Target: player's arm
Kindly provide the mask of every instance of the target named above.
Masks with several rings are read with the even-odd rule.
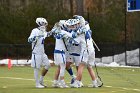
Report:
[[[28,42],[31,43],[36,42],[37,39],[35,30],[33,29],[28,39]]]
[[[39,38],[43,37],[45,36],[37,34],[36,30],[34,29],[33,29],[28,39],[29,44],[30,43],[33,43],[37,41]]]

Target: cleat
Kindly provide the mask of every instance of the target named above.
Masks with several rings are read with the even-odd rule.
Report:
[[[96,80],[97,80],[98,87],[102,87],[103,85],[103,81],[102,83],[101,79],[97,78]]]
[[[84,87],[83,83],[82,82],[81,80],[79,83],[80,87]]]
[[[73,84],[69,85],[73,88],[80,88],[80,86],[77,80],[75,80]]]
[[[98,85],[92,85],[93,88],[98,88]]]
[[[35,86],[37,87],[35,88],[43,88],[45,87],[40,84],[39,84]]]
[[[67,88],[70,87],[66,85],[65,82],[61,82],[60,80],[59,87],[62,88]]]
[[[59,86],[59,82],[58,81],[54,81],[53,85],[51,85],[55,88],[58,88]]]
[[[45,85],[43,81],[39,81],[40,85],[45,86],[43,87],[47,87],[47,85]]]

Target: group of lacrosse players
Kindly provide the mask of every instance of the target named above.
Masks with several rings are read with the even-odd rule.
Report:
[[[54,59],[54,62],[57,67],[54,78],[53,85],[51,86],[55,87],[66,88],[70,86],[66,85],[64,78],[65,72],[65,70],[67,70],[71,77],[71,82],[70,87],[72,87],[79,88],[84,86],[82,82],[82,75],[84,67],[86,67],[89,73],[92,80],[92,84],[91,87],[99,87],[99,85],[96,77],[92,67],[93,66],[95,65],[95,50],[93,44],[93,40],[91,36],[92,32],[90,29],[89,23],[81,16],[77,15],[75,15],[74,14],[73,19],[63,20],[61,20],[55,24],[51,31],[49,31],[47,32],[46,30],[48,23],[46,19],[41,17],[40,17],[36,19],[36,22],[39,27],[33,29],[28,39],[28,42],[32,44],[32,48],[31,67],[35,68],[34,69],[34,76],[36,84],[36,88],[43,88],[47,86],[45,85],[44,84],[44,77],[48,71],[49,67],[50,69],[50,64],[47,55],[45,54],[44,47],[44,42],[45,38],[50,36],[53,35],[55,39]],[[73,72],[72,67],[71,69],[71,64],[75,64],[77,72],[76,75]],[[39,76],[39,71],[41,67],[42,66],[44,67],[41,73],[40,79]]]

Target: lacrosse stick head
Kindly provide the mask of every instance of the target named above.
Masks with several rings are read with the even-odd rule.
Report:
[[[98,87],[102,87],[103,85],[103,83],[100,77],[98,77],[96,78],[98,86]]]

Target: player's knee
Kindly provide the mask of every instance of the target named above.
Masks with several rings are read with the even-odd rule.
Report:
[[[88,70],[88,68],[92,68],[91,64],[90,66],[89,64],[87,67]]]

